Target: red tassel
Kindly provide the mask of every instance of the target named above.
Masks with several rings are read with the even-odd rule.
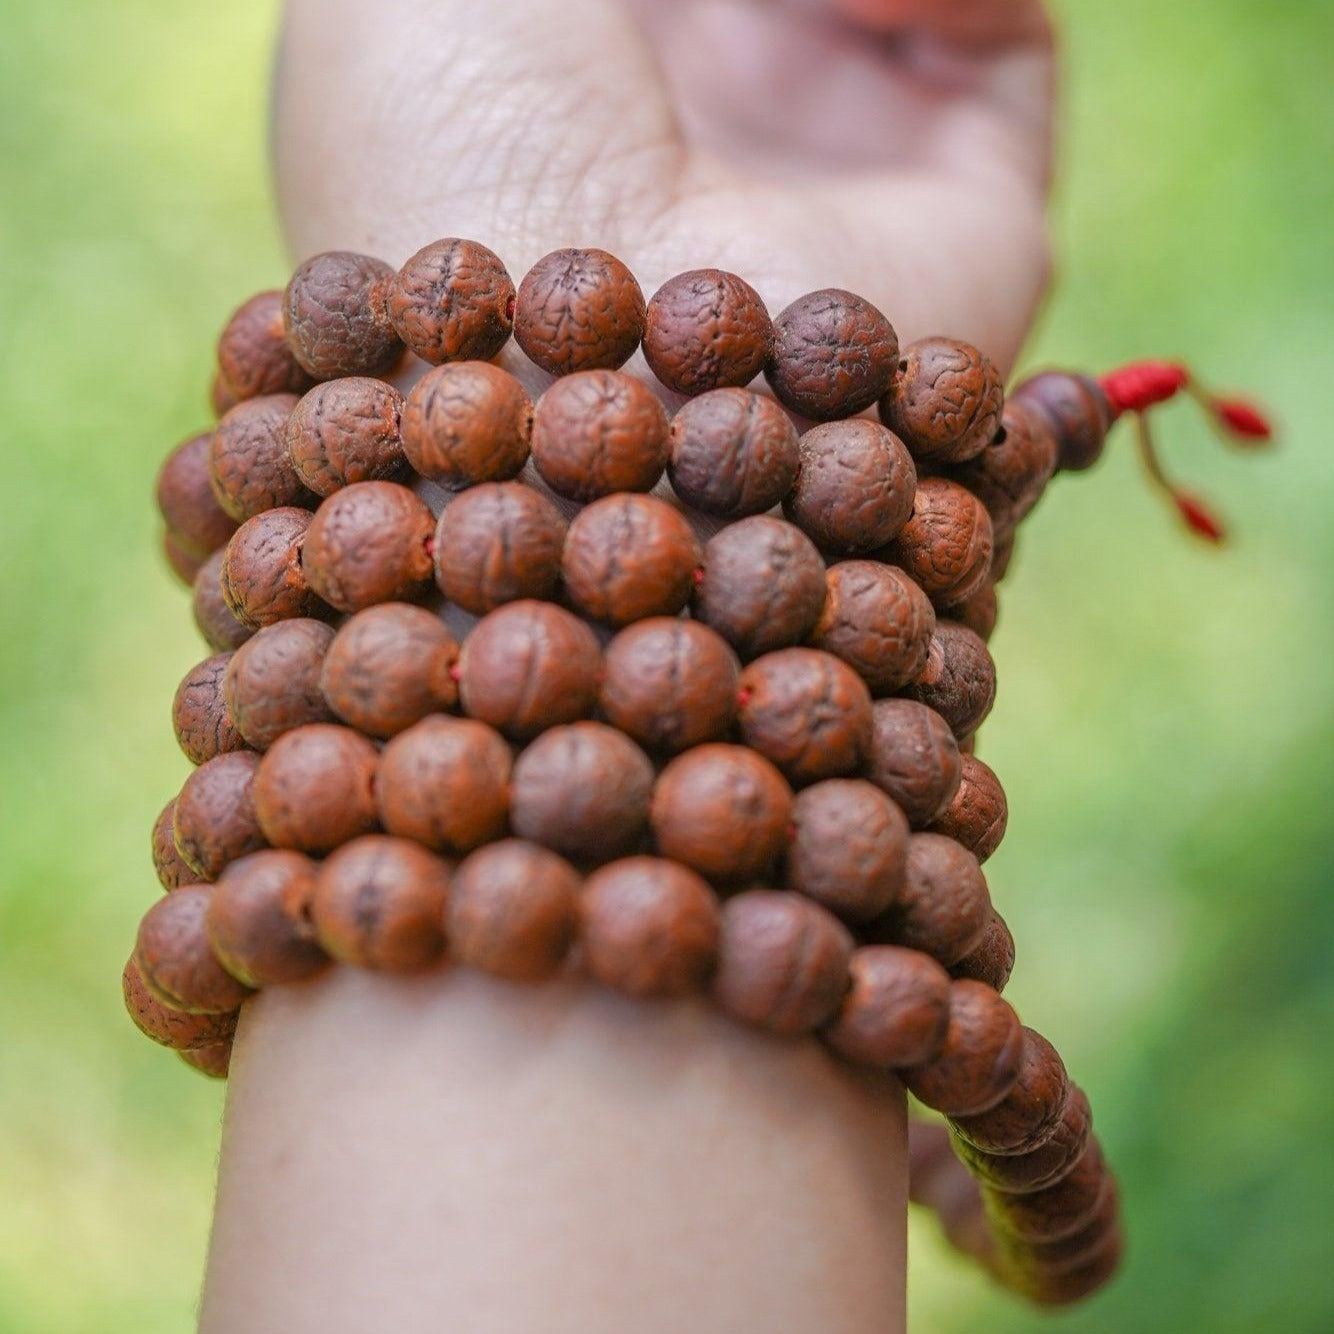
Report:
[[[1190,377],[1186,368],[1178,363],[1154,360],[1143,360],[1104,374],[1098,381],[1115,416],[1129,411],[1140,412],[1174,397],[1190,383]]]
[[[1212,413],[1222,427],[1238,441],[1248,443],[1266,443],[1271,441],[1274,433],[1272,423],[1257,406],[1243,399],[1232,399],[1214,398],[1209,403]]]
[[[1216,544],[1221,544],[1225,539],[1226,533],[1221,521],[1198,499],[1184,492],[1173,492],[1172,497],[1178,511],[1189,528],[1195,533]]]

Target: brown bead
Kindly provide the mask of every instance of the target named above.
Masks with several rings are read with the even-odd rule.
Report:
[[[941,619],[931,639],[927,659],[920,673],[903,691],[906,696],[926,704],[943,717],[957,738],[970,737],[990,713],[996,693],[996,671],[994,662],[983,640],[966,626]]]
[[[864,764],[869,748],[871,728],[871,698],[864,683],[845,663],[829,654],[812,648],[788,648],[761,656],[744,669],[739,680],[739,724],[744,741],[777,766],[792,784],[798,785],[857,772]]]
[[[432,572],[432,542],[436,521],[429,507],[407,487],[391,482],[361,482],[343,488],[323,501],[311,522],[303,550],[303,564],[309,584],[322,599],[343,612],[352,612],[379,603],[420,596],[427,590]]]
[[[638,347],[645,328],[645,302],[641,289],[627,266],[604,250],[575,248],[553,251],[539,260],[521,281],[514,310],[514,337],[530,360],[547,372],[559,376],[599,368],[616,369],[626,362]]]
[[[743,660],[803,641],[818,621],[826,594],[824,563],[811,541],[795,525],[767,516],[752,516],[725,527],[705,544],[702,576],[695,589],[692,613],[730,643]]]
[[[126,1009],[137,1028],[154,1042],[182,1052],[199,1050],[230,1040],[236,1025],[236,1009],[220,1013],[194,1013],[167,1006],[149,990],[135,961],[132,957],[125,966],[122,977],[122,991]]]
[[[987,884],[976,859],[956,842],[936,833],[914,834],[909,841],[904,878],[897,897],[885,914],[867,928],[871,938],[921,950],[949,967],[979,945],[990,919],[991,905]]]
[[[518,755],[513,771],[510,820],[514,833],[574,860],[605,862],[636,849],[646,830],[655,770],[646,755],[626,736],[603,723],[585,721],[552,728],[532,742]]]
[[[999,535],[995,541],[989,577],[992,582],[998,584],[1005,576],[1013,559],[1016,538],[1014,531]]]
[[[1062,1180],[1082,1158],[1091,1133],[1092,1115],[1087,1097],[1078,1085],[1070,1084],[1066,1102],[1060,1118],[1048,1139],[1038,1147],[1019,1154],[994,1154],[978,1149],[959,1136],[953,1137],[955,1152],[979,1181],[998,1191],[1019,1194],[1044,1189]]]
[[[1007,404],[1001,420],[1001,430],[977,457],[951,471],[951,477],[981,499],[997,532],[1013,527],[1032,510],[1056,470],[1059,448],[1054,431],[1041,411],[1022,400]]]
[[[961,758],[961,779],[960,786],[949,804],[931,825],[932,830],[956,839],[982,862],[986,861],[998,847],[1006,830],[1008,810],[1005,794],[994,772],[983,762],[971,754]]]
[[[847,921],[867,921],[886,910],[901,888],[905,871],[909,832],[908,822],[897,806],[875,786],[859,779],[830,779],[807,788],[797,796],[792,811],[793,832],[786,860],[786,887],[808,896]]]
[[[888,1069],[918,1066],[934,1058],[942,1049],[948,1025],[950,977],[936,961],[919,952],[889,945],[869,945],[854,950],[849,967],[851,985],[834,1020],[822,1035],[825,1042],[842,1056],[860,1063]]]
[[[854,416],[885,395],[897,366],[899,349],[896,332],[882,313],[863,298],[841,289],[822,289],[798,298],[775,318],[771,357],[766,373],[775,394],[790,410],[819,421]]]
[[[831,565],[826,573],[826,594],[822,613],[812,633],[810,642],[845,661],[860,675],[874,695],[896,691],[915,678],[925,666],[936,620],[932,604],[919,587],[902,570],[873,561],[853,560]]]
[[[334,638],[320,669],[319,686],[328,705],[341,720],[375,738],[389,738],[431,713],[447,711],[457,703],[458,688],[453,673],[460,647],[437,616],[423,608],[402,603],[386,603],[359,611],[345,623]]]
[[[941,1052],[925,1064],[906,1071],[905,1081],[909,1090],[925,1105],[950,1117],[980,1113],[1000,1101],[1018,1079],[1024,1031],[1012,1007],[988,987],[968,979],[951,982],[948,1026]]]
[[[992,526],[985,508],[971,493],[955,483],[941,478],[922,478],[918,485],[911,515],[892,542],[877,553],[877,557],[904,569],[939,607],[964,601],[987,579],[992,555]]]
[[[209,386],[208,401],[215,418],[220,417],[241,399],[219,370],[214,375]]]
[[[175,845],[174,827],[176,799],[172,798],[163,808],[154,824],[152,835],[152,859],[159,881],[164,889],[170,891],[183,884],[196,883],[200,877],[182,859]]]
[[[952,975],[984,982],[998,992],[1003,991],[1011,975],[1015,960],[1015,942],[1006,922],[993,908],[985,930],[978,944],[950,967]]]
[[[669,435],[668,473],[674,489],[686,504],[709,514],[730,519],[763,513],[782,501],[792,489],[799,467],[799,445],[797,433],[786,413],[773,399],[737,388],[711,390],[683,406],[672,419]]]
[[[328,954],[343,962],[390,972],[409,972],[424,968],[439,960],[444,948],[444,919],[450,879],[448,864],[411,841],[372,833],[343,845],[320,865],[309,911],[317,939]]]
[[[720,883],[742,883],[762,877],[772,869],[788,839],[793,797],[779,770],[759,754],[743,746],[712,743],[691,749],[673,759],[659,775],[650,807],[650,820],[659,852]]]
[[[286,424],[299,400],[293,394],[275,394],[239,402],[218,421],[210,446],[210,478],[215,497],[222,510],[239,522],[268,510],[286,506],[310,507],[315,500],[293,466],[286,447]]]
[[[161,542],[163,555],[175,576],[184,584],[192,585],[203,563],[203,559],[192,554],[178,542],[176,535],[169,530],[163,530]]]
[[[459,691],[464,712],[521,742],[552,726],[575,721],[590,714],[596,701],[601,665],[601,651],[594,632],[578,617],[549,603],[526,599],[507,604],[484,617],[465,639],[459,659]]]
[[[254,853],[228,866],[212,891],[204,920],[210,948],[223,968],[246,986],[255,988],[299,981],[317,973],[329,960],[315,941],[308,915],[318,866],[299,852],[271,849]]]
[[[219,652],[237,648],[255,633],[254,628],[244,625],[236,619],[224,597],[221,582],[221,573],[225,552],[225,547],[215,552],[201,565],[193,583],[192,610],[195,622],[208,645]]]
[[[899,367],[879,408],[882,421],[902,439],[916,460],[942,464],[960,463],[981,453],[999,429],[1004,393],[1000,375],[989,359],[971,345],[952,339],[931,336],[904,347]]]
[[[944,608],[941,613],[944,618],[965,625],[980,637],[984,642],[989,641],[997,622],[998,610],[997,594],[993,584],[984,581],[965,601]]]
[[[287,341],[298,364],[319,380],[355,375],[376,376],[390,371],[402,357],[403,344],[386,317],[385,300],[395,275],[390,266],[377,259],[345,251],[331,251],[311,257],[297,268],[287,286],[283,302],[283,321]]]
[[[387,313],[396,333],[413,353],[432,364],[469,360],[491,360],[510,337],[515,310],[515,288],[500,259],[489,249],[474,241],[448,238],[430,243],[411,257],[388,285]]]
[[[265,846],[265,839],[255,813],[252,788],[260,757],[248,750],[221,754],[197,768],[186,780],[176,800],[173,831],[176,847],[183,861],[203,880],[214,880],[228,863]]]
[[[516,477],[528,459],[534,409],[527,392],[515,377],[486,361],[464,361],[438,366],[426,372],[410,391],[402,409],[402,445],[412,467],[420,474],[453,489]]]
[[[736,275],[716,268],[684,272],[668,280],[648,302],[643,339],[644,359],[660,381],[675,392],[694,396],[723,387],[744,387],[759,374],[768,360],[774,328],[761,297],[750,285]]]
[[[687,867],[656,857],[636,856],[616,861],[597,870],[586,879],[580,899],[580,933],[585,966],[596,980],[634,996],[678,995],[698,990],[705,984],[716,962],[719,936],[718,903],[709,886]]]
[[[510,748],[496,731],[479,722],[442,716],[429,716],[393,738],[382,751],[376,782],[376,798],[381,821],[387,831],[451,854],[463,854],[506,834],[512,759]]]
[[[848,989],[848,969],[853,940],[843,924],[817,904],[793,893],[761,889],[744,892],[728,900],[721,910],[718,962],[713,984],[714,997],[725,1012],[749,1024],[786,1036],[797,1036],[822,1026],[838,1009]]]
[[[211,1078],[225,1079],[228,1075],[233,1046],[231,1039],[191,1050],[177,1052],[178,1057],[190,1067]]]
[[[784,504],[784,513],[822,548],[842,554],[866,553],[883,546],[899,532],[913,511],[917,482],[916,469],[903,443],[883,426],[863,418],[817,425],[800,437],[800,465],[796,483]]]
[[[212,432],[207,432],[187,439],[173,449],[161,466],[156,480],[156,500],[173,546],[185,556],[202,560],[225,544],[238,525],[235,520],[223,510],[212,490],[210,463]]]
[[[198,765],[222,753],[242,749],[246,743],[234,724],[224,699],[222,681],[233,654],[224,653],[213,656],[196,665],[182,680],[176,691],[172,708],[173,727],[179,744],[191,763]]]
[[[1120,1267],[1124,1251],[1124,1236],[1119,1228],[1110,1228],[1106,1235],[1105,1243],[1077,1265],[1069,1268],[1063,1267],[1054,1272],[1044,1267],[1022,1269],[1017,1273],[1007,1273],[1005,1282],[1033,1302],[1045,1306],[1067,1305],[1084,1300],[1100,1289],[1114,1277]]]
[[[461,863],[452,876],[446,916],[446,930],[452,955],[460,962],[510,980],[535,982],[549,977],[560,968],[574,940],[578,919],[580,877],[568,863],[547,849],[519,839],[508,839],[477,849]]]
[[[531,445],[533,463],[542,478],[557,494],[584,502],[618,492],[647,492],[657,483],[667,462],[669,422],[660,400],[643,381],[615,371],[591,369],[554,382],[539,399],[534,412]]]
[[[1055,1048],[1036,1030],[1024,1028],[1019,1078],[1003,1099],[990,1109],[978,1115],[957,1117],[952,1123],[955,1134],[983,1151],[1014,1154],[1028,1152],[1040,1146],[1052,1137],[1064,1114],[1069,1088],[1065,1066]]]
[[[1095,1216],[1114,1187],[1113,1179],[1105,1164],[1097,1138],[1091,1135],[1082,1155],[1060,1181],[1037,1190],[1019,1194],[986,1188],[983,1192],[989,1215],[997,1230],[1024,1241],[1059,1241],[1076,1233]],[[170,903],[177,896],[169,896],[158,903]]]
[[[283,319],[284,293],[278,289],[257,293],[234,311],[222,331],[217,344],[218,373],[237,400],[277,393],[302,393],[310,384],[310,377],[297,362],[286,340]]]
[[[399,427],[404,398],[394,387],[371,377],[346,377],[316,385],[297,402],[286,422],[283,436],[290,463],[301,481],[314,495],[325,496],[350,483],[401,478],[408,471]]]
[[[286,507],[263,512],[241,525],[224,550],[219,577],[224,601],[238,622],[253,629],[285,619],[316,614],[322,603],[308,584],[303,563],[303,548],[313,517],[306,509]]]
[[[1056,435],[1059,449],[1059,467],[1064,470],[1078,471],[1088,468],[1100,458],[1112,416],[1106,395],[1096,381],[1089,377],[1060,371],[1038,373],[1020,383],[1011,396],[1011,401],[1020,401],[1037,409],[1042,413]]]
[[[320,671],[334,636],[333,628],[312,618],[296,618],[263,628],[232,656],[222,687],[227,709],[240,736],[255,750],[265,750],[284,733],[306,724],[333,720],[320,688]]]
[[[666,501],[637,494],[616,494],[593,502],[576,515],[569,527],[562,558],[562,574],[569,597],[589,617],[616,627],[651,616],[675,614],[689,601],[703,557],[691,527],[681,513]]]
[[[236,1010],[251,990],[226,972],[215,958],[205,931],[205,915],[214,889],[210,885],[188,885],[158,899],[143,916],[138,929],[134,959],[147,989],[169,1007],[199,1013],[222,1013]]]
[[[607,720],[651,751],[673,754],[706,741],[724,738],[735,716],[740,663],[722,638],[699,622],[673,617],[659,617],[641,621],[619,632],[606,648],[599,704]]]
[[[914,828],[923,828],[937,818],[950,802],[961,783],[961,758],[956,741],[944,720],[930,708],[910,699],[877,700],[872,709],[872,735],[866,776],[896,801]]]

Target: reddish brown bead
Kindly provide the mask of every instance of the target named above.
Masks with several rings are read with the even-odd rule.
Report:
[[[498,733],[481,722],[431,715],[393,738],[383,750],[376,780],[376,796],[381,821],[388,831],[441,851],[460,855],[504,835],[507,828],[512,757],[509,747]]]
[[[215,418],[220,417],[240,400],[239,397],[219,371],[215,373],[209,385],[208,400]]]
[[[173,833],[179,855],[201,880],[213,880],[231,861],[265,846],[265,839],[255,813],[252,788],[260,757],[247,750],[222,754],[200,766],[187,778],[176,800]]]
[[[184,884],[197,882],[199,877],[182,859],[175,845],[174,830],[176,799],[172,798],[163,808],[154,824],[152,835],[152,859],[159,881],[164,889],[170,891]]]
[[[210,477],[214,495],[221,508],[236,521],[243,521],[265,511],[285,506],[310,507],[315,499],[303,483],[286,451],[286,424],[299,400],[293,394],[274,394],[240,402],[219,419],[210,444]]]
[[[1012,528],[1032,510],[1056,470],[1059,448],[1054,431],[1040,410],[1021,400],[1007,404],[1001,420],[1001,430],[976,458],[952,470],[951,476],[980,499],[986,508],[997,532]]]
[[[619,632],[606,649],[599,705],[608,720],[647,749],[673,754],[700,743],[725,737],[736,714],[739,662],[724,640],[707,627],[694,621],[669,616],[644,620]]]
[[[713,984],[713,995],[725,1012],[747,1023],[781,1035],[794,1036],[819,1028],[837,1011],[847,991],[852,939],[846,928],[820,906],[796,894],[762,889],[744,892],[728,900],[722,908],[718,962]]]
[[[689,601],[703,556],[690,525],[676,508],[662,500],[633,493],[608,496],[587,506],[571,521],[562,556],[562,574],[569,597],[587,616],[616,627],[651,616],[675,614]]]
[[[657,483],[667,462],[669,421],[660,401],[644,381],[606,369],[578,373],[554,382],[540,398],[534,412],[531,445],[533,463],[541,477],[557,493],[571,499],[585,501],[619,492],[647,492]]]
[[[458,689],[453,673],[459,651],[458,644],[436,615],[420,607],[402,603],[386,603],[359,611],[338,631],[323,662],[318,684],[329,707],[344,721],[370,736],[387,739],[431,713],[450,710],[457,701]]]
[[[873,561],[858,560],[835,563],[826,572],[826,594],[822,614],[812,633],[812,643],[842,659],[858,672],[874,695],[891,693],[914,679],[925,665],[937,618],[927,596],[902,570]]]
[[[944,718],[958,739],[971,736],[988,715],[994,702],[996,689],[995,664],[983,640],[965,625],[943,620],[938,623],[930,644],[927,660],[920,673],[904,690],[904,694],[929,706]]]
[[[823,1038],[835,1051],[851,1060],[881,1068],[894,1069],[920,1065],[939,1054],[946,1036],[949,1013],[950,977],[938,963],[920,952],[889,945],[869,945],[854,950],[849,966],[851,985],[834,1022],[824,1031]]]
[[[137,1028],[154,1042],[182,1052],[201,1050],[222,1042],[229,1042],[236,1025],[236,1009],[221,1013],[193,1013],[167,1006],[149,990],[135,961],[132,957],[125,966],[122,977],[122,990],[126,1009]]]
[[[371,377],[345,377],[315,386],[299,400],[285,423],[284,443],[294,471],[307,488],[317,496],[328,496],[342,486],[363,481],[396,479],[408,472],[399,426],[404,399],[394,387]]]
[[[306,509],[285,507],[260,514],[242,524],[224,550],[219,574],[223,600],[238,622],[253,629],[285,619],[316,614],[322,603],[308,584],[303,564],[303,548],[313,516]]]
[[[575,248],[553,251],[539,260],[521,281],[514,310],[514,337],[531,361],[554,376],[601,368],[616,369],[627,361],[638,347],[645,328],[645,301],[638,283],[625,265],[604,250]]]
[[[943,812],[961,783],[961,759],[957,743],[944,720],[930,708],[911,700],[877,700],[872,709],[872,735],[866,776],[896,801],[914,828],[925,828]]]
[[[813,899],[846,920],[857,922],[869,920],[886,910],[901,888],[905,871],[909,832],[908,822],[897,806],[874,785],[858,779],[830,779],[807,788],[798,795],[792,810],[793,833],[786,860],[786,886]]]
[[[147,989],[167,1006],[189,1012],[218,1014],[236,1010],[251,990],[225,971],[212,953],[205,930],[205,915],[214,889],[210,885],[188,885],[158,899],[143,916],[138,929],[134,959]]]
[[[954,838],[975,855],[980,862],[986,861],[1000,844],[1006,830],[1008,810],[1005,794],[994,772],[983,762],[971,754],[961,758],[961,783],[950,803],[930,826],[934,831]]]
[[[414,972],[437,962],[444,949],[444,919],[450,880],[448,864],[411,841],[372,833],[341,846],[320,867],[309,909],[318,941],[328,954],[343,962],[390,972]]]
[[[1014,554],[1015,542],[1015,532],[1011,531],[997,536],[994,547],[989,577],[992,582],[997,584],[1006,576]]]
[[[894,329],[879,310],[859,296],[840,289],[822,289],[799,298],[780,313],[773,322],[774,339],[766,377],[778,399],[795,412],[818,421],[854,416],[884,396],[897,366],[900,347]]]
[[[988,987],[970,979],[951,982],[948,1026],[941,1052],[926,1064],[907,1070],[904,1083],[923,1104],[950,1117],[977,1114],[1001,1101],[1019,1076],[1023,1029],[1012,1007]]]
[[[1099,1212],[1115,1185],[1103,1159],[1097,1138],[1091,1136],[1080,1158],[1060,1181],[1037,1190],[1019,1194],[986,1188],[983,1193],[989,1215],[998,1231],[1020,1240],[1055,1242],[1074,1235]],[[170,896],[160,903],[170,903],[175,896]]]
[[[899,532],[912,513],[917,485],[916,469],[903,443],[882,425],[860,418],[829,423],[809,429],[800,439],[800,467],[795,485],[784,504],[785,514],[823,548],[843,554],[866,553],[883,546]]]
[[[171,544],[183,556],[201,560],[224,545],[237,527],[236,521],[221,508],[212,489],[210,463],[213,433],[209,432],[194,436],[182,442],[167,456],[157,475],[156,490],[157,505],[167,528]]]
[[[1110,1228],[1106,1236],[1106,1242],[1078,1264],[1067,1269],[1063,1266],[1054,1272],[1044,1267],[1026,1268],[1008,1274],[1005,1281],[1033,1302],[1046,1306],[1066,1305],[1081,1301],[1095,1293],[1115,1276],[1123,1259],[1124,1237],[1119,1228]]]
[[[308,618],[296,618],[263,628],[233,655],[222,685],[226,706],[240,736],[256,750],[265,750],[282,734],[302,725],[333,719],[319,687],[321,667],[335,633],[326,623]]]
[[[379,603],[420,596],[428,587],[432,572],[432,542],[436,519],[427,505],[405,486],[388,482],[360,482],[337,491],[321,504],[310,525],[303,551],[303,565],[311,588],[327,603],[347,613]]]
[[[737,275],[714,268],[685,272],[668,280],[648,302],[642,348],[650,369],[664,385],[678,393],[694,396],[726,386],[744,387],[765,367],[773,337],[773,326],[762,299],[752,287]]]
[[[590,714],[596,701],[601,665],[601,651],[594,632],[579,618],[553,604],[522,599],[502,607],[486,615],[465,639],[459,661],[459,688],[463,711],[518,741],[529,739],[548,727],[577,720]]]
[[[178,542],[176,535],[169,530],[164,530],[161,539],[162,552],[174,575],[184,584],[192,585],[203,563],[203,559],[192,554]]]
[[[178,1057],[187,1065],[210,1078],[225,1079],[228,1074],[233,1045],[231,1039],[191,1050],[177,1052]]]
[[[237,648],[255,633],[254,629],[238,621],[225,600],[222,589],[221,574],[225,551],[225,547],[212,554],[200,567],[193,584],[192,611],[196,625],[208,645],[219,652]]]
[[[403,406],[401,428],[403,449],[414,470],[455,490],[483,482],[507,480],[518,475],[528,458],[535,409],[518,379],[485,361],[466,361],[438,366],[428,371],[412,388]]]
[[[469,360],[491,360],[510,337],[515,310],[515,287],[499,258],[485,246],[473,241],[449,238],[428,244],[409,259],[388,286],[387,313],[396,333],[413,353],[432,364]]]
[[[300,393],[310,386],[310,377],[297,362],[286,340],[283,319],[284,294],[277,289],[257,293],[234,311],[222,331],[217,344],[218,373],[237,400],[277,393]]]
[[[957,1136],[986,1152],[1015,1154],[1029,1152],[1047,1142],[1055,1132],[1064,1114],[1069,1088],[1065,1066],[1056,1050],[1042,1035],[1025,1027],[1019,1076],[1015,1084],[999,1103],[979,1115],[958,1117],[953,1120],[953,1130]]]
[[[942,464],[960,463],[977,455],[987,446],[999,428],[1004,396],[1001,378],[993,363],[973,346],[953,339],[933,337],[920,340],[905,348],[897,371],[879,408],[882,420],[903,440],[916,460]]]
[[[788,840],[793,794],[778,770],[764,758],[746,747],[712,743],[693,748],[672,760],[660,774],[651,803],[650,820],[659,852],[721,883],[740,883],[761,878],[772,869]]]
[[[394,275],[390,266],[377,259],[343,250],[315,255],[297,267],[285,291],[282,314],[287,342],[298,364],[318,380],[354,375],[380,375],[392,369],[402,357],[403,345],[388,320],[384,303]]]
[[[858,771],[866,761],[871,735],[871,698],[864,683],[844,662],[815,648],[788,648],[759,657],[742,672],[739,682],[739,722],[744,741],[776,765],[794,786]]]
[[[743,660],[805,640],[819,618],[826,594],[824,564],[811,541],[794,525],[766,516],[753,516],[727,526],[707,542],[703,555],[703,574],[695,590],[692,613],[728,641]]]
[[[1059,449],[1059,468],[1078,471],[1092,466],[1101,455],[1106,436],[1110,428],[1112,414],[1105,394],[1095,380],[1086,376],[1057,371],[1038,373],[1024,381],[1012,392],[1011,401],[1020,401],[1037,409],[1043,414],[1057,437]]]
[[[616,861],[594,872],[586,881],[580,899],[580,932],[584,963],[594,979],[634,996],[678,995],[698,990],[705,984],[716,962],[719,934],[717,899],[706,883],[688,868],[659,858],[638,856]]]
[[[1064,1110],[1050,1137],[1037,1148],[1018,1154],[992,1154],[976,1148],[957,1135],[953,1140],[955,1151],[977,1179],[996,1190],[1018,1194],[1044,1189],[1062,1180],[1082,1158],[1091,1133],[1092,1117],[1087,1097],[1078,1085],[1070,1084]]]
[[[513,981],[541,981],[558,971],[573,942],[578,921],[580,877],[566,861],[544,848],[519,839],[508,839],[479,849],[466,858],[453,874],[445,923],[451,952],[457,961]]]
[[[329,960],[315,941],[308,915],[318,866],[298,852],[271,849],[254,853],[231,864],[220,877],[211,894],[204,919],[208,941],[220,965],[243,984],[253,988],[299,981],[317,973]]]
[[[234,725],[223,696],[222,680],[233,654],[225,653],[212,656],[192,668],[180,682],[173,701],[172,712],[173,727],[179,744],[191,763],[198,765],[222,753],[242,749],[246,743]]]
[[[985,983],[998,992],[1003,991],[1011,975],[1015,960],[1015,942],[1006,922],[993,908],[981,940],[976,946],[951,966],[953,976],[971,978]]]
[[[939,478],[923,478],[918,485],[911,515],[894,540],[878,552],[876,556],[904,569],[937,605],[951,605],[967,599],[988,577],[992,553],[992,526],[985,508],[971,493],[956,483]]]
[[[993,584],[985,582],[965,601],[944,608],[941,613],[944,618],[965,625],[980,637],[984,642],[989,641],[997,622],[998,610],[997,594]]]
[[[516,834],[580,862],[605,862],[636,849],[646,830],[655,770],[646,755],[625,735],[602,723],[583,721],[547,730],[520,753],[514,765],[511,798],[511,824]]]
[[[254,780],[254,804],[257,817],[269,843],[278,848],[291,848],[320,855],[378,827],[374,783],[378,754],[373,743],[351,729],[329,723],[314,723],[283,733],[263,757]]]

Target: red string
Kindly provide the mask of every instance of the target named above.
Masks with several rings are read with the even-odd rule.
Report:
[[[1115,416],[1131,411],[1141,412],[1152,406],[1169,400],[1174,397],[1190,383],[1190,376],[1185,367],[1177,363],[1157,360],[1142,360],[1104,374],[1098,381]]]

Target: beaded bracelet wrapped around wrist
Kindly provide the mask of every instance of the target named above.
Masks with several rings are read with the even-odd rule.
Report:
[[[123,981],[138,1026],[208,1074],[225,1075],[237,1011],[254,989],[312,977],[332,960],[400,973],[452,959],[521,982],[572,970],[637,997],[709,992],[729,1015],[782,1036],[814,1034],[842,1058],[898,1073],[920,1102],[940,1112],[980,1192],[915,1144],[914,1196],[936,1203],[952,1239],[1014,1288],[1043,1303],[1076,1300],[1108,1279],[1121,1253],[1115,1187],[1059,1055],[1000,998],[1015,952],[980,867],[1004,835],[1007,800],[993,772],[970,752],[996,692],[988,639],[1016,529],[1055,472],[1095,462],[1111,421],[1176,391],[1156,363],[1102,379],[1048,372],[1006,396],[992,363],[960,341],[931,337],[902,350],[885,316],[856,295],[831,288],[800,298],[773,320],[750,285],[716,269],[680,274],[646,302],[630,271],[602,250],[559,251],[538,262],[516,290],[498,257],[472,241],[429,244],[399,269],[342,251],[303,262],[284,292],[260,293],[236,311],[218,342],[217,427],[178,446],[158,477],[167,556],[194,588],[196,620],[215,653],[184,678],[172,709],[177,736],[196,769],[154,826],[154,861],[168,894],[146,913]],[[512,332],[527,358],[556,378],[536,403],[494,359]],[[618,370],[640,346],[654,375],[687,401],[671,417],[649,385]],[[407,351],[433,364],[405,396],[385,380]],[[762,371],[778,401],[745,388]],[[799,434],[785,409],[819,423]]]

